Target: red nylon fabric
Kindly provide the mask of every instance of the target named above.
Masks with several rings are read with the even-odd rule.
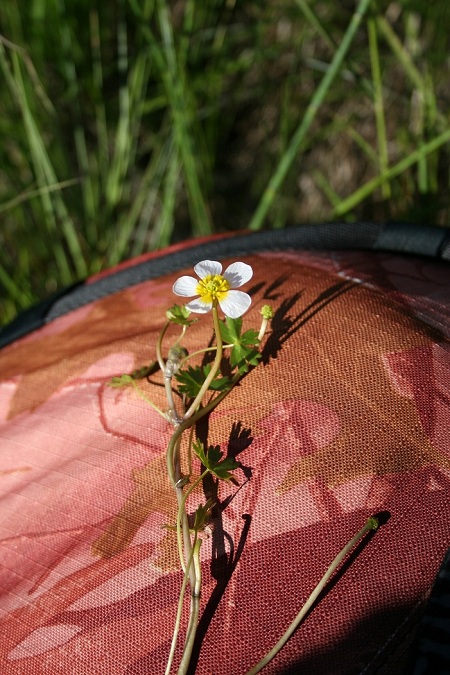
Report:
[[[277,312],[264,351],[264,359],[219,406],[198,433],[235,455],[245,469],[236,471],[240,486],[222,485],[212,532],[202,545],[204,586],[195,673],[237,675],[248,671],[278,639],[337,553],[373,513],[386,512],[386,523],[344,564],[311,614],[265,672],[349,673],[402,672],[423,606],[450,540],[450,377],[448,268],[441,263],[385,254],[348,252],[330,253],[286,252],[243,257],[254,268],[254,277],[247,287],[254,300],[243,325],[258,327],[260,306],[270,303]],[[165,449],[171,434],[167,424],[131,391],[108,388],[110,378],[154,360],[154,346],[168,307],[176,301],[171,289],[176,277],[193,272],[188,269],[116,293],[58,319],[0,352],[0,671],[8,675],[53,675],[57,673],[132,675],[164,673],[182,577],[178,569],[174,535],[162,526],[174,522],[175,502],[165,471]],[[188,332],[186,346],[192,352],[211,338],[211,316],[206,315]],[[154,402],[164,405],[161,386],[140,383]]]

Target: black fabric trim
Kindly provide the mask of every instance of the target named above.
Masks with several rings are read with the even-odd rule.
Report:
[[[84,282],[79,282],[60,291],[41,302],[20,313],[15,319],[6,326],[0,330],[0,348],[5,346],[41,327],[49,321],[48,317],[49,313],[56,302],[62,297],[69,296],[76,289],[83,286]]]
[[[364,250],[385,251],[429,256],[439,259],[449,259],[447,255],[450,249],[450,231],[444,228],[397,223],[384,224],[372,223],[329,223],[288,228],[283,230],[240,234],[193,245],[180,251],[166,253],[157,258],[135,264],[88,284],[81,282],[24,312],[0,332],[0,348],[53,320],[89,303],[132,286],[193,265],[203,259],[216,259],[247,255],[260,252],[290,250]]]

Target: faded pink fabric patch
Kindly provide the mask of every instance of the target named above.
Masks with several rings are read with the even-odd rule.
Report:
[[[91,310],[90,304],[87,305],[74,310],[69,313],[57,318],[41,328],[20,339],[25,343],[37,341],[47,336],[56,335],[62,333],[83,320],[87,319]]]

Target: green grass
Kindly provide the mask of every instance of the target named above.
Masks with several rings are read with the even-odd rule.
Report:
[[[193,236],[246,228],[254,230],[336,219],[397,219],[444,225],[450,223],[449,168],[450,134],[448,83],[450,9],[446,0],[402,0],[398,2],[282,0],[266,3],[237,0],[181,1],[173,4],[160,0],[116,0],[110,4],[85,0],[3,0],[0,11],[0,323],[4,323],[32,303],[74,281],[136,255]]]

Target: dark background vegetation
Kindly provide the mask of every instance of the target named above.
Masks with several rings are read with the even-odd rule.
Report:
[[[450,5],[447,0],[350,1],[314,0],[110,0],[1,0],[0,17],[0,323],[8,322],[21,309],[74,281],[140,253],[191,237],[232,230],[269,228],[336,220],[399,220],[447,226],[450,221],[449,161],[450,139],[449,35]]]

